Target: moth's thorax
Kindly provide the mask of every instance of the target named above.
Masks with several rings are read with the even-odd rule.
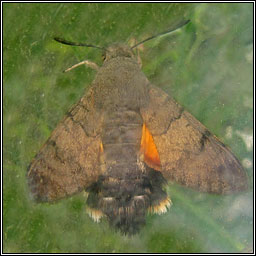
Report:
[[[111,112],[121,107],[124,107],[131,110],[139,110],[139,108],[147,102],[148,90],[148,81],[145,75],[141,71],[137,61],[133,58],[121,56],[117,56],[119,57],[112,58],[104,62],[102,66],[97,73],[92,86],[93,86],[94,94],[95,95],[94,100],[95,106],[102,110]]]
[[[104,56],[104,61],[107,61],[114,58],[119,57],[125,57],[135,59],[135,55],[133,53],[131,49],[128,45],[124,44],[117,43],[110,45],[106,50]]]

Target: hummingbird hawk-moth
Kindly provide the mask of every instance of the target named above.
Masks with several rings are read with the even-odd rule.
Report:
[[[248,185],[247,175],[239,162],[232,152],[171,97],[159,88],[151,84],[141,70],[135,55],[132,50],[137,44],[131,48],[124,44],[114,44],[105,49],[103,65],[99,68],[95,78],[89,90],[69,111],[64,118],[57,126],[31,163],[27,174],[29,186],[33,196],[37,202],[52,202],[67,197],[84,190],[88,192],[87,205],[87,212],[95,221],[99,221],[102,217],[106,217],[111,225],[117,228],[123,233],[135,234],[145,222],[145,216],[148,211],[154,213],[165,213],[172,203],[162,186],[168,181],[173,181],[190,188],[203,192],[222,194],[227,194],[246,190]],[[77,44],[59,39],[55,40],[66,44],[92,46],[84,44]]]

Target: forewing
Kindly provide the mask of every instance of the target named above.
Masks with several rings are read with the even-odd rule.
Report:
[[[141,108],[141,113],[145,123],[152,135],[160,157],[161,167],[161,171],[164,177],[168,180],[172,180],[178,183],[203,192],[218,193],[226,194],[247,189],[248,182],[246,173],[239,162],[229,149],[205,128],[202,124],[186,111],[167,94],[157,87],[149,85],[149,100],[145,107]]]
[[[48,140],[43,146],[30,165],[27,173],[29,186],[33,196],[36,201],[54,201],[59,199],[76,193],[89,186],[96,181],[100,173],[99,161],[100,147],[101,141],[98,135],[101,125],[101,114],[95,109],[94,105],[93,90],[91,89],[68,113],[55,129]]]

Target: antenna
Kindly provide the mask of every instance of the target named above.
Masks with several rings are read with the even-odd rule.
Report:
[[[73,46],[80,46],[91,47],[103,50],[107,50],[105,48],[89,44],[81,43],[79,43],[68,41],[64,39],[56,37],[54,37],[54,40],[60,43]]]
[[[182,21],[168,30],[155,35],[148,38],[138,43],[131,47],[132,50],[134,48],[145,42],[155,38],[159,36],[173,32],[177,30],[190,22],[190,20],[185,20],[187,21]]]

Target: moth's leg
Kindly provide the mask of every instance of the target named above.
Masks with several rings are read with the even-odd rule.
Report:
[[[138,63],[140,68],[142,68],[142,61],[140,55],[140,51],[142,49],[138,47],[140,46],[136,47],[136,51],[137,63]],[[135,38],[135,44],[137,44],[137,40]]]
[[[139,49],[137,48],[136,47],[137,55],[137,61],[139,65],[140,68],[142,68],[142,61],[140,55]]]
[[[143,45],[139,45],[138,48],[137,46],[135,51],[137,52],[135,54],[137,59],[137,63],[138,63],[140,68],[142,68],[142,62],[139,51],[142,50],[143,50]],[[130,48],[132,45],[136,45],[137,43],[137,42],[136,38],[131,38],[129,42]]]
[[[63,71],[66,72],[67,72],[79,66],[83,65],[87,65],[89,67],[98,71],[99,67],[97,64],[88,60],[84,60],[84,61],[78,63]]]

